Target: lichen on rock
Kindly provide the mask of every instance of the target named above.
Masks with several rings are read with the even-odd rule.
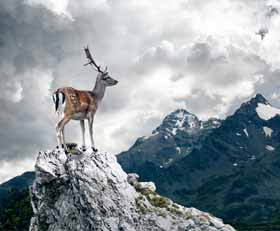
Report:
[[[186,208],[173,202],[167,198],[162,197],[155,192],[155,185],[151,182],[139,182],[139,177],[126,174],[118,163],[114,155],[97,153],[89,151],[82,152],[81,155],[66,155],[63,150],[57,149],[53,151],[41,152],[38,156],[35,167],[36,171],[36,178],[34,183],[30,189],[34,215],[31,220],[30,231],[78,231],[100,230],[104,231],[108,230],[115,231],[165,231],[169,230],[212,231],[218,230],[223,231],[235,231],[231,226],[223,224],[222,220],[193,208]]]

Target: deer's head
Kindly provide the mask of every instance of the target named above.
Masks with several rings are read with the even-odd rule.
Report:
[[[97,81],[99,81],[107,87],[109,86],[113,86],[117,84],[118,82],[118,81],[112,78],[108,73],[109,72],[105,72],[101,73],[98,73],[97,77]]]

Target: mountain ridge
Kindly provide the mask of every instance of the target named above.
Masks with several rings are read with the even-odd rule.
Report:
[[[139,168],[133,161],[137,158],[129,158],[135,153],[121,153],[128,159],[123,165],[123,155],[117,158],[126,171],[137,172],[143,180],[153,180],[158,186],[158,190],[161,194],[169,197],[178,202],[187,206],[194,206],[220,216],[228,221],[251,222],[255,220],[262,221],[269,219],[269,216],[277,212],[280,199],[278,195],[279,189],[280,169],[276,163],[280,163],[280,159],[277,154],[280,154],[279,146],[280,132],[280,117],[277,109],[272,107],[268,102],[260,93],[247,102],[243,103],[234,114],[222,121],[220,126],[214,129],[187,155],[165,168],[161,168],[149,161],[144,162]],[[265,185],[271,189],[268,194]],[[128,163],[130,159],[132,163],[129,167]],[[140,152],[137,154],[141,155],[144,153]],[[263,207],[269,207],[264,210]]]

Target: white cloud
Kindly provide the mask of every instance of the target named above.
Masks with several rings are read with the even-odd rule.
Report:
[[[4,100],[10,101],[14,103],[17,103],[21,101],[23,97],[22,94],[23,89],[21,84],[17,81],[15,80],[11,80],[9,81],[5,81],[7,82],[3,83],[1,87],[2,89],[0,98],[1,98]]]
[[[13,177],[14,176],[22,174],[24,172],[29,171],[33,171],[34,169],[34,159],[20,159],[22,160],[12,161],[0,161],[0,184],[7,181]]]
[[[164,98],[165,93],[169,100],[165,101],[168,105],[179,106],[173,100],[185,101],[185,107],[197,114],[196,107],[192,108],[188,103],[189,99],[192,95],[193,91],[202,91],[210,98],[219,98],[220,102],[217,101],[215,106],[211,105],[205,107],[201,116],[205,118],[209,116],[225,116],[228,112],[233,102],[237,100],[241,100],[253,95],[255,91],[255,85],[265,82],[262,74],[258,74],[268,69],[268,65],[256,55],[248,50],[244,50],[233,44],[229,44],[222,39],[214,39],[212,36],[205,39],[201,39],[195,43],[187,44],[183,44],[181,47],[168,41],[160,42],[158,46],[154,46],[146,50],[143,55],[137,58],[138,64],[143,70],[149,81],[142,81],[140,86],[143,85],[143,92],[151,87],[154,95],[160,96],[159,99]],[[159,78],[153,82],[153,73],[158,73]],[[159,70],[167,70],[164,74]],[[150,94],[145,93],[146,97]],[[157,89],[163,89],[158,92]]]
[[[33,4],[37,5],[41,5],[45,7],[53,12],[58,15],[67,17],[71,19],[73,19],[72,16],[68,10],[69,0],[25,0],[25,3],[28,4],[33,5]]]
[[[273,92],[271,96],[272,99],[279,99],[280,97],[280,92]]]

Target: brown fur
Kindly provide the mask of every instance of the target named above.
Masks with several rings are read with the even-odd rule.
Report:
[[[88,91],[78,90],[71,87],[63,87],[65,88],[60,88],[56,91],[57,93],[62,92],[64,93],[66,102],[64,114],[65,117],[72,117],[70,116],[76,113],[84,113],[84,117],[86,118],[89,112],[90,113],[94,115],[97,109],[97,101],[93,94],[92,93]]]

